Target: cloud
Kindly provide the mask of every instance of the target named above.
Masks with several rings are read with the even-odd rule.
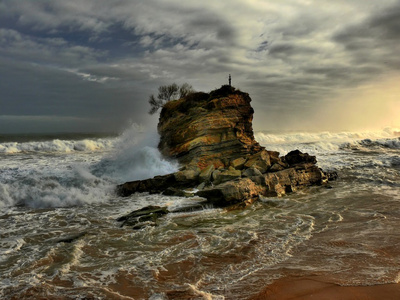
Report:
[[[400,67],[400,59],[397,54],[399,50],[400,26],[400,4],[397,2],[396,4],[379,10],[372,15],[358,23],[348,27],[337,33],[334,37],[334,41],[344,46],[354,65],[373,65],[380,68],[382,72],[389,69],[394,69],[398,70]]]
[[[87,81],[95,82],[104,84],[105,83],[108,81],[113,80],[117,80],[117,78],[116,77],[100,76],[87,73],[81,72],[75,69],[66,69],[66,71],[73,73]]]
[[[185,2],[173,0],[167,2],[154,0],[143,1],[121,0],[111,3],[107,0],[32,1],[28,0],[0,2],[0,77],[5,78],[0,84],[1,114],[78,116],[93,120],[107,117],[112,128],[122,126],[130,118],[137,122],[158,122],[155,118],[146,116],[147,97],[161,84],[190,82],[196,89],[208,91],[226,83],[228,74],[232,74],[233,85],[250,93],[260,122],[256,121],[258,128],[278,127],[287,124],[299,128],[314,108],[337,100],[342,91],[382,81],[378,79],[399,71],[399,19],[400,11],[398,1],[388,0],[379,3],[374,0],[335,1],[325,0],[294,0],[270,1],[250,0]]]
[[[40,38],[23,34],[15,30],[0,28],[0,53],[2,57],[7,57],[14,60],[32,62],[44,64],[50,64],[76,66],[84,64],[89,64],[95,62],[107,53],[104,51],[76,44],[72,44],[61,38]]]

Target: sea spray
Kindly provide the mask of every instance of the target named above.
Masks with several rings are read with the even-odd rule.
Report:
[[[159,137],[156,131],[145,131],[140,125],[134,124],[122,133],[119,138],[115,141],[114,148],[115,150],[107,156],[103,158],[100,162],[94,169],[95,174],[100,174],[111,178],[117,182],[121,183],[129,181],[151,178],[157,175],[163,175],[175,172],[179,169],[177,163],[163,158],[157,148]]]
[[[119,136],[106,139],[65,140],[33,141],[20,143],[14,142],[2,143],[0,150],[0,155],[4,156],[0,177],[0,208],[20,205],[34,208],[57,207],[65,207],[104,202],[108,201],[113,194],[115,186],[119,183],[132,180],[148,178],[174,172],[179,168],[177,164],[163,159],[156,147],[159,138],[156,132],[146,132],[141,126],[133,124]]]

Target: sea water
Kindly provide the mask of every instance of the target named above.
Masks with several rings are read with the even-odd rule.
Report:
[[[208,207],[203,210],[180,213],[172,213],[161,219],[158,226],[134,230],[128,227],[121,228],[116,219],[134,210],[150,205],[168,206],[170,210],[192,205],[202,199],[171,197],[159,195],[137,194],[124,198],[115,195],[115,186],[126,181],[143,179],[176,171],[180,167],[176,162],[164,159],[157,150],[158,135],[134,125],[118,136],[70,135],[46,136],[0,136],[0,299],[245,299],[255,294],[274,279],[284,276],[317,274],[329,277],[331,281],[343,285],[369,285],[398,282],[400,278],[400,176],[400,142],[398,130],[388,129],[372,132],[255,132],[255,139],[268,149],[278,151],[284,155],[294,148],[317,156],[318,165],[325,170],[338,171],[339,179],[328,186],[313,187],[279,198],[264,198],[246,209],[228,210]]]

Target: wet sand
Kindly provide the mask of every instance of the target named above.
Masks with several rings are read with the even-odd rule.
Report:
[[[317,276],[312,276],[308,277],[287,277],[279,279],[268,286],[261,292],[248,300],[308,300],[312,299],[323,300],[384,300],[400,299],[400,284],[387,284],[368,286],[342,286],[329,282],[329,280],[325,278]]]

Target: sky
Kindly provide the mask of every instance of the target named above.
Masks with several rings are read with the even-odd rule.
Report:
[[[256,130],[337,130],[368,130],[400,126],[400,0],[220,0],[185,1],[177,0],[67,0],[0,0],[0,133],[63,132],[119,132],[134,122],[155,129],[159,115],[149,116],[148,96],[157,93],[158,85],[190,83],[197,91],[208,92],[228,83],[228,75],[232,74],[232,85],[250,95],[255,113],[252,127]]]

